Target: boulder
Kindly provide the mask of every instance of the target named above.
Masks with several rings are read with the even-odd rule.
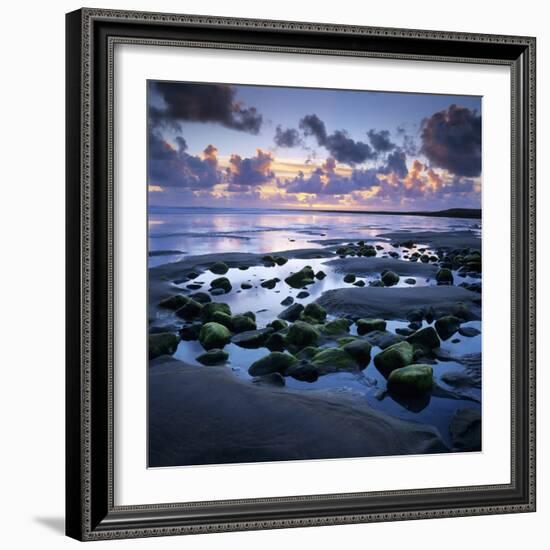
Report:
[[[394,272],[390,270],[387,270],[382,274],[381,279],[385,286],[392,286],[396,285],[399,281],[400,280],[399,275],[398,275]]]
[[[374,358],[374,363],[377,369],[386,377],[394,370],[410,365],[414,359],[414,349],[412,345],[405,341],[403,341],[392,345],[376,355]]]
[[[317,303],[310,303],[304,308],[303,314],[318,321],[319,322],[323,322],[326,318],[327,314],[325,309]]]
[[[349,333],[350,327],[351,322],[347,319],[343,318],[339,318],[328,322],[324,325],[322,331],[325,335],[330,336],[337,336],[342,334]]]
[[[245,290],[253,288],[253,286],[252,284],[247,282],[243,282],[241,285],[241,289]]]
[[[473,337],[477,335],[481,334],[481,331],[474,327],[460,327],[458,330],[459,334],[465,337]]]
[[[386,328],[386,322],[382,319],[360,319],[356,321],[357,328],[357,332],[359,335],[363,335],[373,331],[384,331]]]
[[[309,292],[308,292],[304,290],[298,293],[296,297],[298,298],[296,299],[304,299],[310,296]]]
[[[212,321],[223,325],[230,330],[232,330],[232,317],[229,315],[221,311],[215,311],[210,320]]]
[[[275,263],[280,266],[285,265],[288,261],[289,260],[285,257],[279,256],[275,256],[274,259]]]
[[[404,337],[385,330],[383,331],[373,331],[365,335],[363,338],[369,342],[373,346],[379,347],[383,350],[395,344],[403,341]]]
[[[321,270],[315,274],[315,278],[319,280],[323,280],[326,276],[326,273],[325,273]]]
[[[353,274],[349,273],[345,275],[343,280],[344,280],[345,283],[354,283],[356,279],[356,276]]]
[[[311,383],[317,381],[319,374],[316,368],[312,365],[308,363],[298,363],[300,364],[295,364],[290,367],[285,371],[285,375],[293,378],[297,380]]]
[[[234,335],[231,340],[234,344],[244,348],[254,349],[259,348],[264,346],[269,336],[273,333],[273,329],[271,327],[267,327],[262,329],[247,331]]]
[[[229,356],[229,354],[223,350],[216,348],[214,348],[200,355],[195,359],[203,365],[211,366],[220,364],[226,362]]]
[[[235,333],[243,333],[241,332],[256,330],[257,327],[255,321],[247,315],[243,314],[244,315],[237,315],[231,318],[231,330]]]
[[[286,347],[286,341],[284,335],[278,332],[273,333],[269,335],[269,336],[265,343],[265,347],[271,351],[283,351]]]
[[[231,310],[228,304],[220,302],[212,302],[203,305],[201,312],[201,319],[205,322],[212,321],[215,312],[220,312],[224,313],[229,316],[231,316]]]
[[[448,340],[451,336],[457,332],[460,327],[461,319],[452,315],[447,315],[442,317],[435,322],[435,328],[437,332],[442,340]]]
[[[189,341],[198,340],[199,334],[202,327],[202,322],[195,322],[190,324],[182,326],[179,332],[180,338],[185,341]]]
[[[172,355],[178,347],[179,339],[175,334],[166,332],[164,333],[150,334],[148,337],[148,353],[149,359],[154,359],[162,355]]]
[[[229,293],[231,291],[232,287],[232,286],[228,278],[224,277],[213,279],[210,284],[211,285],[211,289],[223,289],[225,293]]]
[[[252,382],[257,384],[281,387],[285,386],[285,379],[279,372],[274,372],[269,374],[264,375],[253,378]]]
[[[309,266],[305,266],[299,271],[292,274],[285,279],[285,282],[290,286],[297,289],[302,288],[307,285],[314,283],[314,274],[313,269]]]
[[[301,349],[307,346],[316,345],[320,335],[318,331],[309,324],[302,321],[296,321],[289,327],[287,335],[287,342],[298,349]]]
[[[313,346],[307,346],[295,354],[296,357],[301,360],[308,360],[312,358],[321,351],[321,349]]]
[[[275,320],[268,324],[267,326],[272,327],[276,332],[283,330],[287,328],[288,324],[287,322],[281,319],[275,319]]]
[[[432,326],[429,326],[419,330],[413,334],[407,337],[408,342],[414,345],[418,345],[424,348],[431,349],[436,348],[440,346],[440,340],[436,331]]]
[[[183,295],[174,295],[160,301],[158,305],[159,307],[176,311],[182,307],[188,302],[189,298]]]
[[[433,370],[430,365],[422,364],[413,364],[392,371],[389,375],[387,382],[388,389],[391,393],[393,392],[411,397],[428,393],[431,389],[433,384]]]
[[[364,287],[366,285],[365,281],[361,280],[358,280],[354,282],[353,285],[357,287]]]
[[[223,348],[231,339],[231,333],[224,325],[214,322],[208,322],[202,326],[199,335],[199,341],[204,349],[208,350],[218,348]]]
[[[345,371],[353,371],[358,370],[358,363],[353,356],[341,348],[328,348],[322,350],[313,357],[310,362],[317,370],[320,375],[336,372]]]
[[[416,284],[416,280],[413,278],[408,278],[404,279],[405,284],[411,285],[415,285]]]
[[[220,261],[216,262],[210,266],[210,271],[215,274],[219,275],[223,275],[227,272],[229,268],[228,267],[224,262]]]
[[[275,278],[264,281],[264,282],[261,283],[261,287],[269,289],[273,289],[276,285],[279,280]]]
[[[290,296],[287,297],[281,301],[281,305],[285,306],[289,306],[294,303],[294,298]]]
[[[281,319],[292,322],[297,320],[304,309],[304,306],[300,304],[293,304],[281,312],[278,316],[279,319]]]
[[[202,310],[203,305],[196,301],[189,298],[185,305],[177,310],[176,313],[177,316],[186,320],[191,320],[199,316]]]
[[[435,277],[438,285],[447,285],[451,284],[452,285],[454,281],[453,275],[451,270],[446,268],[440,268],[437,273]]]
[[[290,367],[298,363],[298,360],[290,354],[279,352],[272,352],[256,361],[249,367],[248,372],[251,376],[261,376],[277,372],[283,373]]]
[[[360,364],[358,365],[364,366],[368,365],[370,361],[371,357],[371,345],[366,341],[362,339],[356,339],[346,344],[341,348]]]
[[[194,300],[199,303],[203,304],[203,305],[212,301],[211,297],[205,292],[196,292],[194,293],[189,295],[189,298]]]

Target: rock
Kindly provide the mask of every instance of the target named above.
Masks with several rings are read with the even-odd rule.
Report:
[[[369,282],[369,287],[384,287],[384,283],[380,280],[376,279],[378,280],[373,280]]]
[[[353,274],[349,273],[345,275],[343,280],[347,283],[352,283],[356,280],[356,276]]]
[[[422,321],[424,317],[424,311],[421,309],[415,309],[408,312],[407,311],[406,317],[409,322],[422,322]]]
[[[276,285],[278,281],[278,279],[273,278],[275,279],[270,279],[265,281],[261,283],[261,287],[269,289],[273,289]]]
[[[448,340],[453,334],[457,332],[460,327],[461,319],[451,315],[447,315],[442,317],[435,322],[435,327],[439,335],[442,340]]]
[[[186,304],[175,312],[177,316],[186,320],[191,320],[199,316],[202,310],[203,305],[196,301],[191,299],[189,299]]]
[[[271,351],[283,351],[286,347],[286,341],[284,335],[278,332],[277,332],[270,335],[264,345]]]
[[[321,270],[315,274],[315,278],[319,280],[323,280],[326,276],[326,273],[325,273]]]
[[[356,340],[358,338],[354,336],[346,336],[348,337],[343,337],[338,339],[337,342],[337,344],[341,347],[342,347],[347,344]]]
[[[323,333],[329,336],[337,336],[341,334],[344,334],[349,332],[351,322],[347,319],[343,318],[339,318],[328,322],[325,324],[322,330]]]
[[[320,375],[336,372],[345,371],[354,371],[358,370],[358,363],[351,354],[347,353],[343,348],[328,348],[322,350],[311,359],[311,363],[317,370]]]
[[[198,340],[199,334],[202,327],[202,322],[196,322],[188,325],[185,325],[180,329],[179,334],[182,340],[189,341]]]
[[[273,386],[281,387],[285,386],[285,379],[279,372],[274,372],[269,374],[264,375],[253,378],[252,382],[258,384],[263,384]]]
[[[292,322],[297,320],[304,309],[304,306],[300,304],[294,304],[282,311],[278,316],[279,319],[281,319]]]
[[[426,254],[422,254],[420,257],[420,261],[424,263],[428,263],[429,261],[429,256]]]
[[[199,303],[203,304],[203,305],[212,301],[211,298],[207,293],[203,292],[197,292],[190,295],[189,294],[189,298],[194,300]]]
[[[179,339],[174,333],[164,333],[150,334],[148,337],[148,353],[149,359],[154,359],[162,355],[173,355],[178,347]]]
[[[309,266],[305,266],[299,271],[287,277],[285,281],[288,285],[294,288],[302,288],[307,285],[314,283],[314,274],[313,269]]]
[[[300,299],[304,299],[310,296],[309,292],[305,291],[301,291],[297,294],[297,298]]]
[[[481,433],[482,423],[479,409],[467,408],[458,410],[451,421],[449,428],[453,444],[453,450],[462,451],[481,451]]]
[[[357,332],[359,335],[363,335],[373,331],[384,331],[386,328],[386,321],[382,319],[360,319],[356,321],[357,328]]]
[[[392,333],[388,331],[372,331],[364,336],[364,339],[368,341],[372,346],[376,346],[382,348],[380,349],[385,349],[395,344],[403,341],[404,337]]]
[[[248,372],[251,376],[261,376],[277,372],[279,373],[283,373],[290,367],[298,363],[298,360],[290,354],[278,352],[272,352],[256,361],[249,367]]]
[[[356,339],[348,343],[341,348],[352,357],[362,366],[366,366],[369,364],[371,357],[371,345],[366,341],[362,339]]]
[[[244,281],[241,285],[241,289],[245,290],[253,288],[253,285],[249,283],[245,282]]]
[[[275,263],[280,266],[285,265],[288,261],[289,260],[285,257],[279,256],[275,256],[274,259]]]
[[[174,295],[160,301],[158,305],[159,307],[175,311],[179,309],[185,305],[189,299],[187,296],[179,295]]]
[[[229,356],[229,354],[221,349],[213,348],[197,357],[196,360],[202,364],[209,366],[216,365],[226,362]]]
[[[440,347],[440,340],[436,331],[432,326],[429,326],[419,330],[413,334],[407,337],[408,342],[414,345],[418,345],[424,348],[431,349],[435,348]]]
[[[289,327],[287,335],[287,342],[299,349],[312,345],[316,345],[320,335],[318,331],[309,324],[302,321],[296,321]]]
[[[241,265],[237,268],[240,270],[245,271],[243,270],[248,270],[249,268],[250,267],[245,265]]]
[[[290,296],[287,297],[281,301],[281,305],[286,306],[288,306],[294,303],[294,298]]]
[[[411,396],[426,394],[431,390],[433,383],[433,370],[430,365],[420,364],[413,364],[392,371],[389,375],[387,382],[388,390],[399,394]]]
[[[316,303],[309,303],[305,308],[303,312],[306,316],[314,319],[319,322],[323,322],[326,318],[326,312],[323,307]]]
[[[221,311],[217,311],[211,316],[211,321],[218,323],[223,325],[230,330],[232,330],[232,317]]]
[[[450,284],[452,285],[454,281],[453,276],[453,275],[450,269],[445,268],[441,268],[436,274],[435,279],[436,277],[437,284]]]
[[[297,379],[297,380],[311,383],[317,381],[319,374],[316,368],[312,365],[308,363],[303,364],[296,364],[290,367],[285,371],[285,375]]]
[[[460,327],[458,330],[459,334],[465,337],[473,337],[477,335],[481,334],[481,331],[474,327]]]
[[[156,334],[169,332],[172,333],[177,333],[179,330],[179,325],[177,324],[167,324],[165,325],[158,325],[149,327],[149,331],[148,329],[149,334]]]
[[[202,288],[202,283],[192,283],[187,285],[186,284],[186,288],[190,290],[198,290]]]
[[[218,296],[226,294],[226,291],[222,288],[217,288],[213,289],[210,289],[210,292],[212,296]]]
[[[231,310],[228,304],[220,302],[213,302],[203,305],[201,312],[201,319],[205,322],[212,321],[214,313],[218,311],[224,313],[229,316],[231,316]]]
[[[247,311],[241,314],[246,317],[247,317],[255,322],[256,320],[256,316],[254,312],[250,311]]]
[[[451,343],[455,344],[460,342],[461,340],[459,338],[455,338],[451,340]]]
[[[223,275],[227,272],[229,268],[228,267],[224,262],[220,261],[216,262],[210,266],[210,271],[215,274],[222,275]]]
[[[425,317],[426,321],[430,324],[434,321],[435,317],[435,312],[433,307],[431,305],[426,311]]]
[[[234,333],[240,333],[248,331],[256,330],[257,327],[254,319],[250,318],[250,316],[245,314],[241,315],[238,315],[231,318],[231,328]]]
[[[415,330],[411,329],[412,328],[405,327],[403,328],[399,327],[395,329],[395,333],[401,336],[403,336],[407,337],[415,333]]]
[[[408,278],[404,279],[405,284],[411,285],[415,285],[416,284],[416,280],[413,278]]]
[[[232,290],[232,286],[228,278],[224,277],[221,277],[216,279],[212,280],[210,284],[212,289],[216,289],[220,288],[224,290],[226,292],[224,293],[228,293]]]
[[[263,347],[269,337],[273,332],[272,327],[266,327],[266,328],[244,332],[234,335],[231,340],[234,344],[244,348],[255,349],[261,347]]]
[[[452,315],[453,315],[465,321],[472,320],[474,318],[471,313],[467,305],[459,301],[452,309]]]
[[[358,280],[354,282],[353,285],[357,287],[364,287],[366,283],[362,280]]]
[[[399,282],[400,278],[395,272],[388,270],[386,271],[385,271],[381,277],[381,279],[385,286],[391,286],[395,285]]]
[[[275,319],[275,320],[268,324],[267,326],[272,327],[276,332],[283,330],[288,326],[287,322],[281,319]]]
[[[199,341],[204,349],[208,350],[216,348],[223,348],[231,339],[231,334],[227,327],[221,324],[214,322],[208,322],[202,326],[199,335]]]
[[[186,276],[187,276],[188,279],[194,279],[198,277],[199,275],[200,274],[194,271],[189,271],[191,272],[188,272]]]
[[[412,345],[405,341],[403,341],[392,345],[383,351],[377,354],[374,358],[374,363],[377,369],[386,377],[394,370],[404,367],[412,363],[414,359],[414,350]]]

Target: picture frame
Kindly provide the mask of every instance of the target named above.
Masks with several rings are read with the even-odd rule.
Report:
[[[401,29],[153,13],[84,8],[67,14],[66,37],[66,206],[67,210],[66,273],[66,534],[81,541],[387,521],[536,511],[535,455],[535,110],[536,90],[535,67],[535,38]],[[510,483],[449,487],[188,502],[183,492],[180,502],[164,503],[151,502],[122,506],[114,504],[114,440],[116,436],[114,413],[115,335],[113,265],[118,251],[114,245],[114,181],[113,116],[114,45],[127,43],[162,46],[195,45],[203,48],[296,53],[329,56],[479,64],[505,66],[510,68],[511,186],[511,338]]]

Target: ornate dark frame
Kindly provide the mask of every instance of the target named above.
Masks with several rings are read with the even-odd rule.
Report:
[[[66,503],[66,534],[80,540],[91,540],[429,518],[535,511],[535,38],[505,36],[184,15],[83,9],[67,14],[66,58],[67,130],[67,216]],[[480,486],[206,502],[114,506],[113,493],[112,355],[113,338],[112,313],[113,235],[113,100],[113,50],[116,43],[192,46],[335,55],[508,65],[511,69],[512,187],[512,333],[511,484]]]

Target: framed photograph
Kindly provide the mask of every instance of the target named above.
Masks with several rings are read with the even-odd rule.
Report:
[[[67,534],[79,541],[534,511],[535,507],[535,38],[87,9],[67,14]]]

